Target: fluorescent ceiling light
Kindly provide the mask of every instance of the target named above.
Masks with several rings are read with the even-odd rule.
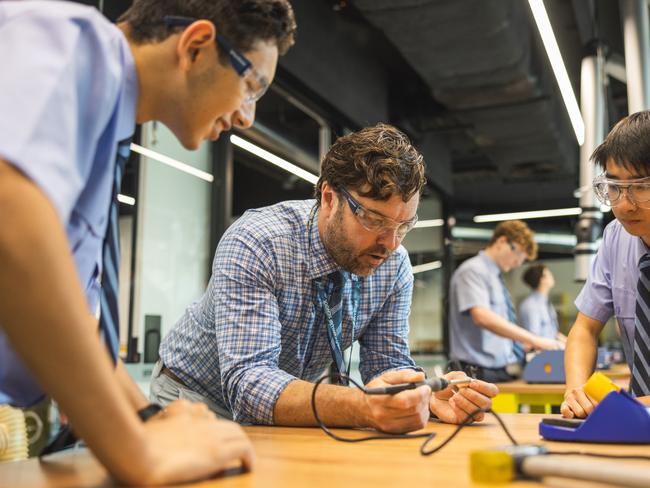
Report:
[[[122,203],[133,206],[136,202],[135,198],[121,194],[117,194],[117,200]]]
[[[451,228],[453,238],[475,240],[489,241],[493,234],[493,230],[489,229],[468,227],[456,226]],[[535,241],[539,244],[544,244],[573,247],[577,244],[577,239],[575,235],[571,234],[537,233],[535,233]]]
[[[412,267],[412,271],[414,275],[415,274],[431,270],[439,269],[442,265],[442,261],[434,261],[432,262],[426,263],[418,265]]]
[[[315,184],[318,180],[318,176],[311,173],[290,162],[283,159],[270,152],[235,135],[231,135],[230,140],[232,144],[245,150],[291,173],[313,184]]]
[[[131,150],[140,154],[146,157],[167,165],[181,171],[204,180],[210,183],[214,181],[214,176],[211,174],[198,169],[192,166],[174,159],[152,150],[136,144],[131,143],[130,148]]]
[[[445,225],[444,224],[444,219],[431,219],[429,220],[423,220],[419,221],[415,224],[414,228],[438,227]]]
[[[532,211],[516,212],[496,214],[478,215],[473,218],[473,222],[480,223],[493,222],[518,219],[524,219],[545,218],[566,216],[579,215],[581,211],[580,207],[571,207],[573,208],[552,209],[548,210]]]
[[[531,9],[557,82],[566,108],[568,113],[579,145],[584,144],[584,139],[585,125],[562,58],[557,42],[544,5],[543,0],[528,0]]]

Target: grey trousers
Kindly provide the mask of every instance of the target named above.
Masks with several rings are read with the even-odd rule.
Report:
[[[160,359],[154,366],[150,387],[150,401],[164,406],[175,400],[182,399],[196,403],[205,403],[218,417],[226,419],[232,420],[232,413],[220,406],[210,399],[194,391],[164,374],[162,374],[163,363]]]

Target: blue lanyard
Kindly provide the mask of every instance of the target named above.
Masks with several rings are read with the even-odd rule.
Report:
[[[318,292],[318,299],[327,319],[327,325],[335,341],[336,346],[342,355],[342,325],[341,328],[341,336],[337,335],[331,310],[328,302],[328,298],[321,279],[314,280],[317,286]],[[361,281],[356,277],[352,278],[353,283],[352,298],[352,312],[351,316],[352,324],[352,345],[354,341],[354,332],[356,329],[361,293]],[[351,364],[352,349],[351,348],[348,360],[347,370],[346,374],[349,375]]]

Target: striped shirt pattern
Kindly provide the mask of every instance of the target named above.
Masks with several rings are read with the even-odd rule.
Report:
[[[639,266],[639,278],[637,286],[637,295],[635,317],[634,352],[631,385],[632,392],[637,396],[645,396],[650,395],[650,255],[646,254],[640,259]]]
[[[191,305],[162,343],[160,353],[163,361],[188,387],[212,400],[233,414],[233,419],[241,423],[272,424],[275,403],[286,386],[295,379],[314,381],[330,366],[332,359],[326,331],[326,318],[318,302],[315,281],[341,269],[326,252],[318,230],[318,211],[314,212],[312,225],[308,225],[315,200],[283,202],[272,206],[248,211],[227,230],[218,246],[213,263],[211,279],[204,295]],[[356,328],[352,330],[352,281],[347,279],[343,289],[342,345],[345,350],[357,339],[360,346],[360,371],[364,383],[389,370],[416,368],[408,350],[408,324],[413,284],[413,276],[407,251],[402,246],[370,276],[362,279],[360,303]]]

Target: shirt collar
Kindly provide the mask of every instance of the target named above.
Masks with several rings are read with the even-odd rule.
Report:
[[[636,243],[637,255],[636,261],[638,266],[638,264],[639,260],[646,254],[650,254],[650,251],[643,241],[641,237],[636,237],[635,239]],[[623,230],[625,230],[624,227]]]
[[[548,297],[539,292],[535,290],[531,292],[530,296],[534,298],[536,300],[544,302],[548,301]]]
[[[321,238],[318,226],[319,207],[312,207],[307,217],[307,222],[306,226],[308,231],[306,246],[307,260],[310,279],[316,279],[328,275],[333,272],[342,269],[331,257],[327,251]]]
[[[486,254],[484,250],[480,250],[478,256],[485,262],[488,267],[494,274],[498,275],[502,273],[496,262],[489,256]]]
[[[120,124],[117,129],[118,140],[122,140],[133,136],[137,113],[137,102],[139,94],[139,89],[138,85],[139,81],[134,58],[130,47],[123,33],[120,30],[124,45],[123,54],[124,84],[120,100],[121,109],[120,111],[123,115],[120,119]]]

